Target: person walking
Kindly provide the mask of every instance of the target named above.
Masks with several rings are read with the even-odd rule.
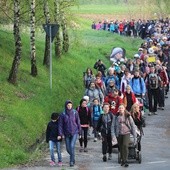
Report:
[[[88,128],[91,127],[91,114],[90,110],[87,105],[87,101],[85,99],[81,99],[80,101],[80,105],[78,106],[76,110],[77,110],[79,115],[81,127],[81,138],[79,138],[80,148],[79,152],[80,150],[80,152],[85,151],[83,152],[88,152],[87,146],[88,140],[87,141],[88,132]],[[83,146],[84,143],[84,148]]]
[[[92,123],[94,138],[94,142],[97,142],[98,133],[97,132],[97,124],[100,116],[103,112],[101,105],[100,106],[99,101],[96,97],[93,101],[93,103],[91,107],[92,119]]]
[[[115,123],[115,128],[113,128],[112,132],[111,130],[112,134],[112,139],[115,135],[118,139],[118,143],[120,152],[121,164],[121,166],[127,167],[129,166],[127,161],[128,157],[128,148],[130,140],[130,134],[132,134],[134,138],[134,145],[136,145],[136,131],[135,124],[130,114],[130,113],[125,110],[125,106],[122,104],[120,104],[118,112],[119,116],[116,118]]]
[[[59,122],[58,124],[59,117],[59,113],[54,112],[54,113],[51,114],[51,120],[48,124],[46,130],[46,142],[49,143],[50,157],[51,157],[50,166],[55,166],[56,164],[56,162],[54,154],[54,147],[56,146],[58,158],[58,166],[62,166],[62,162],[61,147],[61,142],[63,140],[59,139],[58,138],[59,132],[58,134],[59,126]]]
[[[158,100],[158,96],[159,88],[161,80],[160,78],[155,71],[155,67],[153,65],[151,66],[150,67],[150,72],[146,79],[146,81],[148,92],[149,109],[149,111],[148,116],[149,114],[149,116],[153,114],[156,115],[157,115],[157,110]]]
[[[131,88],[129,84],[128,86],[127,84],[126,89],[123,95],[123,102],[125,106],[127,111],[130,111],[133,104],[137,102],[137,100],[134,93],[131,91]]]
[[[64,134],[66,146],[66,149],[67,151],[70,156],[70,167],[73,167],[75,163],[75,146],[78,134],[81,139],[81,128],[80,121],[78,113],[74,108],[73,110],[73,104],[71,100],[67,100],[65,103],[65,109],[61,115],[60,114],[59,125],[59,133],[58,140],[60,140]]]
[[[104,103],[103,106],[103,114],[100,115],[97,126],[97,131],[100,132],[101,132],[102,140],[102,147],[103,161],[106,162],[107,160],[107,159],[111,160],[112,156],[112,143],[111,130],[112,122],[114,118],[113,119],[114,115],[110,112],[110,104],[108,103]],[[107,152],[109,153],[108,159],[107,157]]]

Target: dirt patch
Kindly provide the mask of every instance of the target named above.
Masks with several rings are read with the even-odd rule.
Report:
[[[32,93],[31,93],[28,95],[27,95],[20,91],[16,92],[15,91],[16,96],[21,99],[23,100],[27,100],[31,97],[35,95]]]

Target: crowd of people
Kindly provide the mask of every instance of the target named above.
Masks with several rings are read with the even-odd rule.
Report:
[[[141,145],[140,141],[143,133],[143,128],[144,119],[141,108],[141,100],[148,111],[148,116],[159,114],[157,110],[164,110],[165,106],[165,98],[168,98],[170,71],[170,36],[169,31],[170,25],[170,21],[168,18],[165,20],[161,20],[157,22],[153,22],[154,30],[150,36],[144,36],[144,41],[131,59],[126,59],[122,62],[114,62],[108,67],[103,63],[101,59],[97,60],[94,66],[88,67],[83,75],[85,91],[80,101],[80,104],[74,110],[72,101],[66,101],[64,110],[61,114],[53,113],[51,116],[51,120],[47,127],[46,136],[46,140],[49,144],[51,159],[50,165],[55,165],[56,161],[54,155],[54,147],[56,144],[58,156],[58,165],[62,167],[62,158],[60,146],[64,135],[66,145],[66,149],[70,156],[70,166],[74,166],[75,162],[75,147],[77,138],[79,138],[80,152],[88,152],[88,141],[89,129],[93,127],[94,142],[97,142],[100,138],[102,142],[102,148],[103,160],[105,163],[108,159],[112,159],[112,153],[113,143],[118,146],[121,160],[121,166],[128,167],[128,147],[130,139],[130,134],[132,134],[134,140],[133,142],[139,153],[141,150]],[[159,31],[157,29],[157,24],[161,24]],[[137,143],[137,135],[140,135],[140,139]],[[106,29],[103,23],[102,29]],[[112,27],[107,26],[109,29]]]
[[[117,20],[113,21],[115,20],[110,21],[106,20],[102,22],[100,20],[98,23],[94,22],[92,23],[91,28],[97,30],[104,30],[109,31],[113,33],[117,33],[121,35],[129,36],[140,37],[143,39],[147,37],[147,36],[151,36],[153,34],[157,34],[170,33],[169,22],[169,18],[165,18],[167,19],[153,20],[140,20],[142,19],[137,20],[133,19],[129,21],[125,20],[121,21]]]

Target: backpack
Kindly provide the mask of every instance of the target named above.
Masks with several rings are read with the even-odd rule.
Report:
[[[150,75],[149,73],[148,80],[149,88],[152,89],[157,89],[159,85],[158,77],[157,74],[151,73]]]
[[[93,104],[93,114],[92,112],[93,116],[93,120],[97,120],[98,119],[100,114],[101,114],[101,110],[100,105],[97,106],[98,110],[97,108],[97,112],[94,112],[94,108],[95,106]],[[98,115],[98,113],[99,113],[99,114]]]

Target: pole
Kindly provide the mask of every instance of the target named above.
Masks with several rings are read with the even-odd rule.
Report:
[[[52,44],[53,40],[55,37],[55,36],[59,29],[59,25],[57,24],[43,24],[43,27],[50,40],[50,88],[52,91]]]
[[[52,91],[52,43],[51,38],[52,40],[51,29],[51,25],[49,26],[50,38],[50,88]]]

